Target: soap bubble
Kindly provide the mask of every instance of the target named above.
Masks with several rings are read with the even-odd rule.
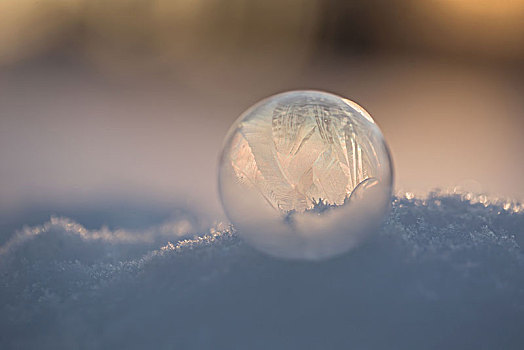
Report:
[[[226,138],[219,165],[219,192],[225,212],[237,230],[239,235],[256,248],[271,255],[284,258],[307,259],[322,259],[348,251],[378,229],[390,206],[393,178],[389,153],[381,132],[369,114],[356,103],[332,94],[316,91],[292,91],[269,97],[250,108],[233,124]]]

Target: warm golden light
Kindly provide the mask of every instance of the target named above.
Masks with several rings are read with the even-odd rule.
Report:
[[[42,1],[20,0],[1,0],[0,5],[0,65],[16,61],[23,58],[50,48],[64,37],[70,34],[71,26],[78,21],[82,5],[82,0],[52,0]]]
[[[487,59],[518,60],[524,55],[524,46],[521,41],[524,36],[524,0],[491,1],[487,0],[432,0],[426,1],[408,0],[410,4],[409,19],[412,23],[408,26],[409,32],[404,33],[410,44],[442,54],[442,53]]]
[[[487,0],[434,0],[433,3],[444,11],[452,15],[463,16],[465,20],[476,20],[483,19],[508,21],[517,18],[522,18],[524,11],[524,0],[501,0],[497,1]]]

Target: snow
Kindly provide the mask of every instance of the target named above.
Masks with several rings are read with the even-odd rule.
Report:
[[[197,234],[190,218],[182,215],[147,229],[90,229],[70,219],[55,217],[40,225],[22,228],[0,247],[0,348],[79,349],[123,348],[130,349],[303,349],[307,348],[390,349],[522,349],[524,345],[524,209],[522,204],[463,193],[433,193],[423,199],[408,194],[394,198],[390,216],[374,238],[347,254],[322,262],[301,262],[276,259],[257,252],[241,241],[231,227],[221,224]]]

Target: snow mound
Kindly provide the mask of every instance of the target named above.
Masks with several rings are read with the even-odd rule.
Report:
[[[230,226],[220,225],[196,236],[185,217],[144,230],[89,230],[68,218],[54,218],[40,226],[27,227],[14,234],[0,249],[0,348],[79,349],[123,348],[130,349],[300,349],[304,348],[351,349],[520,349],[524,348],[524,207],[518,203],[491,200],[485,196],[434,193],[423,199],[408,195],[394,198],[390,217],[373,240],[345,255],[323,262],[302,262],[279,260],[258,253],[238,239]]]

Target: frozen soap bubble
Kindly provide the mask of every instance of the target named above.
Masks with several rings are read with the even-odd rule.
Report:
[[[343,253],[356,245],[378,228],[389,208],[392,189],[392,166],[388,150],[381,132],[369,114],[356,103],[332,94],[316,91],[292,91],[269,97],[250,108],[233,124],[226,138],[219,166],[219,190],[225,212],[237,230],[239,235],[256,248],[271,255],[285,258],[308,259],[320,259]]]

